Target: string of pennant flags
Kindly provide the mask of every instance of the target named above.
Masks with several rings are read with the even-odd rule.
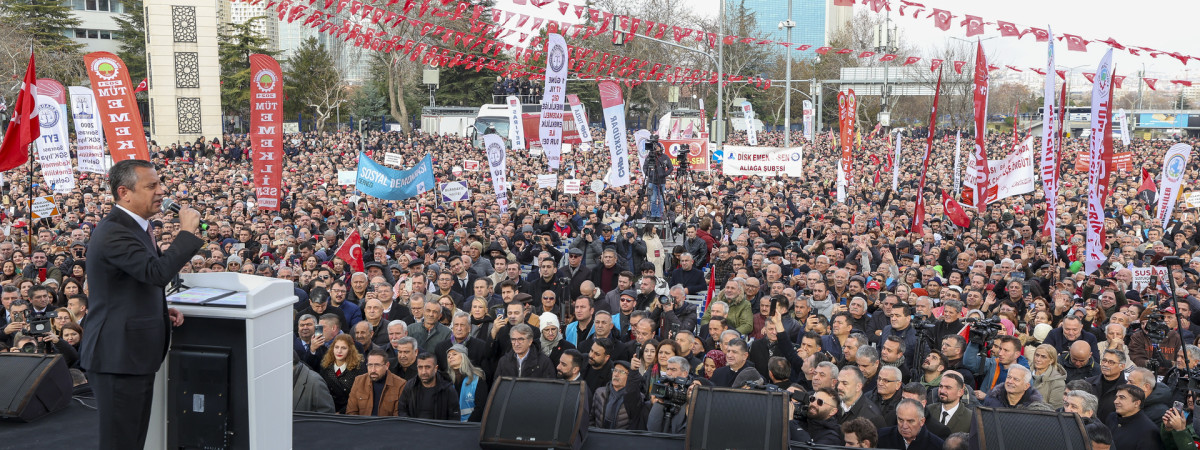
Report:
[[[278,19],[292,22],[303,19],[303,24],[341,38],[359,47],[386,52],[399,51],[426,64],[441,64],[450,67],[464,66],[469,70],[494,70],[513,76],[540,79],[545,68],[527,64],[542,57],[543,38],[523,29],[527,25],[536,30],[545,25],[549,30],[574,38],[587,38],[611,33],[614,38],[636,39],[638,35],[683,43],[689,40],[714,48],[719,41],[725,44],[776,45],[798,51],[811,51],[819,55],[850,54],[860,59],[877,58],[878,62],[901,61],[901,67],[922,62],[923,57],[783,42],[715,33],[616,14],[583,5],[573,5],[561,0],[513,0],[516,5],[530,5],[550,11],[556,11],[566,20],[588,19],[586,24],[530,16],[526,14],[451,0],[307,0],[230,0],[265,5],[267,10],[277,12]],[[684,84],[744,82],[763,89],[771,87],[770,79],[717,73],[713,71],[653,62],[580,46],[569,46],[572,55],[570,71],[582,78],[613,79],[631,86],[650,80]],[[505,51],[513,52],[513,62],[501,61],[415,41],[370,28],[345,18],[343,14],[392,28],[407,24],[418,30],[421,36],[440,38],[445,45],[498,56]],[[960,24],[970,37],[983,33],[986,26],[995,25],[1003,37],[1021,37],[1031,33],[1040,43],[1050,39],[1047,31],[1034,27],[1021,28],[1009,21],[985,22],[977,16],[967,15]],[[1169,55],[1185,63],[1194,57],[1142,47],[1121,45],[1114,40],[1088,39],[1065,33],[1060,39],[1065,41],[1069,51],[1086,51],[1088,43],[1102,43],[1138,56],[1143,52],[1153,57]],[[925,18],[934,18],[934,26],[947,31],[956,16],[950,11],[904,0],[899,0],[899,15],[920,18],[922,12],[932,10]],[[465,32],[421,20],[427,16],[467,22],[471,31]],[[874,13],[891,9],[892,2],[885,0],[862,0]],[[1023,72],[1027,70],[1044,75],[1044,69],[1004,65],[1008,70]],[[1138,77],[1150,90],[1157,90],[1158,78]],[[930,72],[936,72],[946,61],[930,58]],[[950,61],[955,72],[961,74],[968,61]],[[1191,80],[1171,79],[1170,83],[1186,87],[1194,85]],[[835,0],[835,5],[852,6],[856,0]],[[1115,86],[1121,88],[1126,76],[1114,77]],[[402,2],[400,13],[384,8]],[[1066,70],[1056,70],[1058,77],[1066,79]],[[515,37],[518,44],[509,44],[502,40]],[[491,24],[479,19],[490,13]],[[988,65],[988,71],[999,70],[1000,66]],[[1084,73],[1090,83],[1094,74]]]

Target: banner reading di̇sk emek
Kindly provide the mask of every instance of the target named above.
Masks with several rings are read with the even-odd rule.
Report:
[[[94,52],[84,56],[84,62],[99,108],[105,136],[108,140],[109,150],[114,162],[132,159],[150,160],[143,127],[126,66],[120,58],[110,52]]]
[[[360,152],[358,160],[358,165],[356,189],[374,197],[386,200],[404,200],[421,194],[433,188],[435,184],[433,175],[432,160],[430,154],[426,154],[419,164],[412,168],[404,170],[397,170],[386,167],[374,161]]]
[[[251,128],[250,137],[252,149],[253,169],[255,192],[259,209],[280,210],[282,167],[282,113],[283,89],[280,65],[274,59],[267,55],[253,53],[250,57],[251,71]]]

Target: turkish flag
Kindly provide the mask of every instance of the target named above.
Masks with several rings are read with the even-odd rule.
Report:
[[[887,54],[883,56],[882,56],[879,61],[884,62],[891,61],[896,59],[897,55],[891,54]]]
[[[962,69],[963,67],[966,63],[966,61],[954,61],[953,64],[955,71],[960,74],[962,73]]]
[[[1171,80],[1171,84],[1172,83],[1180,85],[1187,87],[1190,87],[1194,84],[1190,81],[1184,80]]]
[[[877,13],[882,10],[886,9],[890,12],[890,6],[886,0],[870,0],[870,6],[873,12]]]
[[[1105,40],[1098,41],[1106,44],[1115,49],[1120,50],[1124,50],[1125,46],[1121,45],[1114,39],[1110,37],[1109,39]]]
[[[1151,78],[1143,78],[1143,80],[1151,90],[1156,90],[1155,88],[1155,84],[1158,80],[1159,79]]]
[[[970,223],[970,219],[965,212],[960,204],[952,199],[944,190],[941,190],[942,202],[945,215],[949,217],[952,223],[962,228],[967,228]]]
[[[879,185],[881,181],[879,171],[876,171],[875,176],[874,174],[873,182],[875,185]]]
[[[1016,72],[1023,72],[1023,70],[1021,70],[1011,65],[1006,65],[1005,67]]]
[[[1061,79],[1064,81],[1066,81],[1065,77],[1066,71],[1064,70],[1055,70],[1056,73],[1059,77]]]
[[[951,25],[951,21],[953,17],[952,13],[946,10],[934,8],[933,12],[929,17],[935,17],[935,26],[945,31],[949,30]]]
[[[833,3],[836,6],[854,6],[855,2],[854,0],[834,0]]]
[[[344,261],[357,272],[364,272],[364,265],[361,235],[356,228],[347,238],[345,242],[339,247],[335,254],[336,257],[340,258]]]
[[[824,55],[830,50],[833,48],[829,46],[824,46],[815,50],[815,52],[819,54]]]
[[[802,51],[806,51],[811,48],[812,48],[812,45],[806,44],[804,44],[797,47],[796,46],[796,50]]]
[[[1088,82],[1090,82],[1094,83],[1094,78],[1095,74],[1093,73],[1084,72],[1082,75],[1086,78]]]
[[[904,9],[907,7],[913,7],[915,10],[913,14],[913,18],[917,18],[919,13],[924,10],[925,6],[922,4],[909,1],[905,0],[900,0],[901,5],[899,8],[899,13],[902,17],[904,14]]]
[[[1066,41],[1068,45],[1068,50],[1073,51],[1086,52],[1087,48],[1088,41],[1079,36],[1068,34],[1064,34],[1063,37]]]
[[[984,33],[984,25],[983,21],[980,17],[971,15],[965,15],[965,19],[959,24],[966,27],[966,36],[969,37],[982,34]]]
[[[944,60],[938,59],[933,59],[931,62],[931,66],[930,68],[931,72],[935,71],[942,65],[943,61]]]
[[[1019,40],[1023,35],[1012,23],[1003,21],[997,21],[998,28],[1000,32],[1002,37],[1008,37],[1017,36]]]
[[[138,93],[139,92],[148,90],[148,78],[144,78],[137,86],[135,89],[134,93]]]
[[[918,57],[909,56],[902,65],[909,65],[917,62],[922,58]]]
[[[1037,42],[1044,42],[1048,41],[1049,37],[1047,30],[1036,28],[1032,28],[1027,29],[1024,33],[1033,33],[1035,36]]]
[[[858,55],[858,58],[870,57],[875,55],[877,53],[869,51],[864,51]]]
[[[835,52],[835,54],[847,54],[852,53],[853,50],[844,48],[845,49],[841,49]]]
[[[6,171],[21,166],[29,160],[29,151],[28,146],[40,137],[39,115],[36,100],[37,91],[34,55],[31,51],[26,73],[13,109],[13,113],[0,148],[0,171]]]

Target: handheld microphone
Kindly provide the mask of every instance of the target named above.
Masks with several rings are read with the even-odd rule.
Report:
[[[173,201],[172,199],[164,197],[162,200],[161,208],[161,212],[165,214],[170,213],[178,215],[183,206]],[[199,230],[204,231],[208,230],[208,225],[201,219],[199,223]]]

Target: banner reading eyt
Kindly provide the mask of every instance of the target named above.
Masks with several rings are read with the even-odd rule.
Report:
[[[114,54],[107,52],[93,52],[84,56],[85,67],[95,95],[100,114],[105,136],[108,140],[109,150],[114,162],[132,159],[150,160],[143,127],[126,66],[122,60]]]
[[[282,167],[282,114],[283,88],[280,65],[272,57],[262,54],[251,54],[250,58],[251,72],[251,129],[249,135],[252,147],[253,177],[257,201],[259,209],[280,210]]]

